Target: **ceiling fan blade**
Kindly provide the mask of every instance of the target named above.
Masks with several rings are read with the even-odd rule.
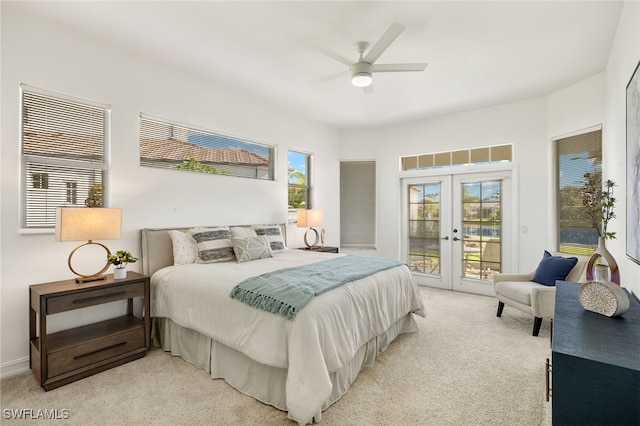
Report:
[[[426,63],[407,63],[403,64],[376,64],[372,65],[372,72],[401,72],[420,71],[424,71],[424,70],[428,64]]]
[[[322,53],[333,59],[338,61],[350,67],[354,64],[353,60],[339,53],[334,51],[323,45],[319,43],[314,41],[313,43],[316,48]]]
[[[335,80],[343,77],[349,74],[349,70],[346,70],[335,74],[333,74],[311,81],[310,84],[315,85],[317,85]]]
[[[398,36],[405,28],[403,25],[397,23],[393,23],[376,43],[372,47],[362,61],[372,64],[376,61],[389,46]]]

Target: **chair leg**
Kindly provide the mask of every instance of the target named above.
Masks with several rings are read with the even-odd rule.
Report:
[[[542,322],[542,318],[536,317],[535,317],[534,321],[533,332],[532,336],[538,336],[541,326]]]
[[[504,305],[504,303],[500,301],[499,300],[497,311],[496,317],[501,317],[503,311]]]

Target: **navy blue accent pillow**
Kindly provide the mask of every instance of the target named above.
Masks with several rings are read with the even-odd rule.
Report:
[[[548,286],[555,286],[557,280],[564,280],[579,260],[575,257],[552,256],[548,251],[544,251],[544,255],[535,272],[532,281]]]

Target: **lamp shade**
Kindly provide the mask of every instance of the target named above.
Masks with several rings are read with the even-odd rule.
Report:
[[[121,237],[121,209],[117,208],[64,207],[58,207],[56,213],[55,241],[71,241],[94,240],[117,239]]]
[[[298,210],[297,215],[297,226],[300,227],[312,227],[310,228],[321,226],[323,225],[323,212],[320,210],[311,209],[313,210]]]

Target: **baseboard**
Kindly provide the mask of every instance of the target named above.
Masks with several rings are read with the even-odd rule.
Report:
[[[24,372],[29,370],[29,357],[25,357],[25,358],[5,363],[0,365],[0,379],[2,379],[16,375]]]

